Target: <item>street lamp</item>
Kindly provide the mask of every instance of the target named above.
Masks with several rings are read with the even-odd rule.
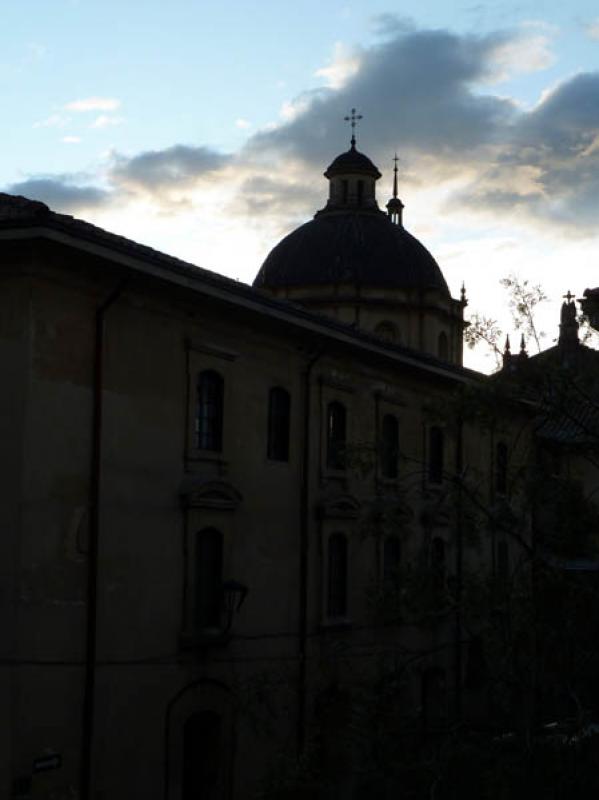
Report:
[[[225,633],[229,631],[232,625],[233,615],[239,611],[244,602],[249,590],[247,586],[235,580],[230,579],[223,582],[222,586],[223,594],[223,605],[226,615],[226,623],[224,631]]]

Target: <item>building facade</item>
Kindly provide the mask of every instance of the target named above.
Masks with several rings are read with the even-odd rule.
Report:
[[[5,378],[2,405],[2,554],[0,694],[5,723],[0,729],[0,795],[12,798],[254,798],[264,791],[287,756],[322,738],[331,761],[340,764],[351,755],[327,720],[341,715],[354,686],[370,685],[401,655],[421,652],[406,674],[402,698],[407,719],[445,720],[462,707],[467,656],[454,614],[425,629],[392,611],[401,564],[418,562],[441,590],[468,562],[490,572],[506,569],[515,555],[501,532],[493,532],[468,549],[455,490],[465,472],[486,504],[507,493],[507,469],[514,475],[530,456],[528,437],[513,438],[529,418],[519,411],[488,426],[453,411],[455,398],[481,384],[483,377],[461,366],[464,298],[453,300],[434,257],[404,229],[396,189],[386,215],[376,205],[377,168],[353,146],[329,166],[330,198],[324,210],[273,249],[251,288],[190,265],[24,199],[0,194],[0,360]]]

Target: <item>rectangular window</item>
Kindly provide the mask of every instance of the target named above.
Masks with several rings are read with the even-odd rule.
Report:
[[[435,426],[430,428],[429,435],[428,470],[428,479],[430,483],[439,484],[443,482],[444,462],[444,440],[443,431],[438,427]]]
[[[207,528],[197,533],[195,544],[195,585],[194,624],[196,631],[219,630],[222,626],[223,598],[223,538],[221,533],[213,528]]]
[[[195,426],[196,442],[196,448],[218,452],[222,451],[224,384],[223,379],[220,374],[213,370],[205,370],[199,374],[197,388],[197,400]]]
[[[347,570],[348,564],[347,537],[342,533],[333,533],[328,540],[328,576],[327,599],[327,614],[329,618],[339,618],[347,616]]]
[[[326,464],[329,469],[341,470],[345,469],[346,463],[346,429],[347,425],[346,414],[346,409],[342,403],[336,401],[329,403],[327,410],[327,421]]]

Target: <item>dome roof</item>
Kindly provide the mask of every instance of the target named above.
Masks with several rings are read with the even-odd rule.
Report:
[[[298,228],[287,236],[270,252],[254,281],[254,287],[267,288],[352,283],[360,286],[398,288],[436,288],[449,297],[449,290],[439,267],[434,258],[424,246],[401,226],[393,224],[385,214],[378,212],[319,213],[316,218]]]
[[[377,179],[382,176],[378,169],[368,157],[355,149],[354,144],[350,149],[336,157],[324,173],[325,177],[330,178],[337,175],[356,173],[371,175]]]

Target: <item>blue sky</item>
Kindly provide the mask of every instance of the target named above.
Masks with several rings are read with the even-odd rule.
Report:
[[[439,262],[455,295],[465,279],[472,308],[498,318],[507,331],[511,322],[497,282],[510,271],[544,285],[552,299],[541,322],[552,344],[560,295],[598,284],[599,212],[599,7],[590,2],[503,3],[394,2],[231,2],[224,4],[185,1],[42,0],[14,4],[1,0],[0,85],[4,124],[0,128],[0,190],[21,193],[188,260],[249,282],[268,251],[285,232],[311,217],[327,196],[322,170],[349,143],[342,117],[353,104],[364,114],[358,144],[380,167],[379,201],[386,202],[394,149],[402,156],[400,194],[406,205],[406,226],[429,247]]]

